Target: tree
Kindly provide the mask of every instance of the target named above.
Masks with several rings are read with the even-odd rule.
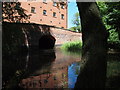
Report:
[[[108,15],[107,24],[111,26],[110,30],[111,29],[112,31],[112,29],[116,30],[117,33],[118,31],[119,37],[119,41],[120,39],[120,24],[119,26],[120,22],[120,2],[111,2],[113,3],[107,2],[106,5],[107,5],[109,14]]]
[[[27,11],[21,7],[21,3],[19,2],[3,2],[2,13],[2,17],[3,21],[15,22],[19,22],[28,21],[28,20],[31,15],[27,15],[25,12]]]
[[[82,38],[83,42],[82,55],[81,68],[80,73],[77,79],[77,81],[75,85],[75,89],[78,88],[103,88],[105,87],[106,71],[106,65],[107,47],[107,39],[108,35],[105,27],[103,23],[100,15],[99,10],[96,3],[94,2],[77,2],[78,9],[80,14],[81,23],[82,31]]]
[[[72,30],[70,31],[75,31],[76,33],[76,27],[75,26],[68,29]]]
[[[81,29],[80,25],[78,26],[74,26],[68,29],[72,30],[70,31],[81,32]]]
[[[108,39],[109,42],[113,42],[120,43],[119,39],[120,41],[120,24],[119,26],[120,20],[119,22],[120,18],[120,2],[98,2],[98,6],[100,7],[100,11],[103,19],[103,21],[106,27],[110,34],[109,38]]]
[[[76,26],[80,25],[80,17],[78,12],[76,13],[75,13],[73,21],[73,24],[78,25]]]
[[[80,17],[78,12],[74,14],[74,17],[72,21],[74,25],[75,24],[76,25],[75,30],[76,31],[81,32],[80,23]]]

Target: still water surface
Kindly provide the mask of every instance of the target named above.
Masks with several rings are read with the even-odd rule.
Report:
[[[67,52],[62,51],[61,49],[56,47],[55,50],[47,50],[39,51],[37,50],[31,51],[28,53],[23,54],[23,53],[16,55],[11,56],[3,57],[3,88],[17,88],[15,87],[24,88],[73,88],[80,70],[80,61],[81,55],[79,54]]]

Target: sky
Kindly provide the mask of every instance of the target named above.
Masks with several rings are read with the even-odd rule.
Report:
[[[75,0],[72,0],[72,2],[69,2],[68,5],[68,30],[71,26],[72,27],[76,25],[72,24],[72,19],[73,21],[74,15],[77,11],[78,12],[77,4],[76,4]]]

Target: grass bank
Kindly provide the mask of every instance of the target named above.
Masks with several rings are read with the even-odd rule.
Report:
[[[62,50],[74,52],[80,52],[82,49],[82,42],[80,41],[71,41],[73,42],[68,42],[62,45],[61,48]]]

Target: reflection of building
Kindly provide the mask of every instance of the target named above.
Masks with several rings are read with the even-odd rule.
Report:
[[[76,76],[76,74],[73,74],[69,75],[71,71],[71,73],[75,73],[74,72],[76,73],[76,67],[80,65],[74,64],[74,68],[69,69],[69,65],[73,64],[75,62],[80,61],[80,57],[78,56],[72,56],[70,53],[70,55],[62,53],[63,52],[58,49],[56,49],[56,55],[55,53],[56,58],[56,60],[53,54],[53,58],[52,56],[51,58],[52,54],[51,55],[47,53],[43,53],[39,54],[39,57],[35,55],[31,54],[34,56],[30,56],[27,70],[25,71],[30,73],[26,74],[28,73],[24,74],[26,75],[24,79],[22,79],[19,85],[21,86],[19,87],[28,88],[68,88],[68,78],[72,75]],[[77,71],[79,71],[78,69]]]
[[[50,75],[50,73],[44,74],[42,74],[38,76],[33,76],[22,80],[20,84],[20,87],[27,88],[67,88],[68,86],[68,82],[67,84],[68,80],[68,68],[64,68],[56,72],[51,73]]]
[[[31,2],[33,1],[29,2],[31,1],[27,2],[21,2],[21,6],[26,10],[28,11],[25,13],[30,14],[31,14],[31,17],[28,19],[30,19],[30,23],[45,24],[54,26],[63,28],[67,28],[67,3],[63,2],[59,3],[59,4],[55,2],[51,1],[47,2],[47,0],[43,0],[43,2]]]

